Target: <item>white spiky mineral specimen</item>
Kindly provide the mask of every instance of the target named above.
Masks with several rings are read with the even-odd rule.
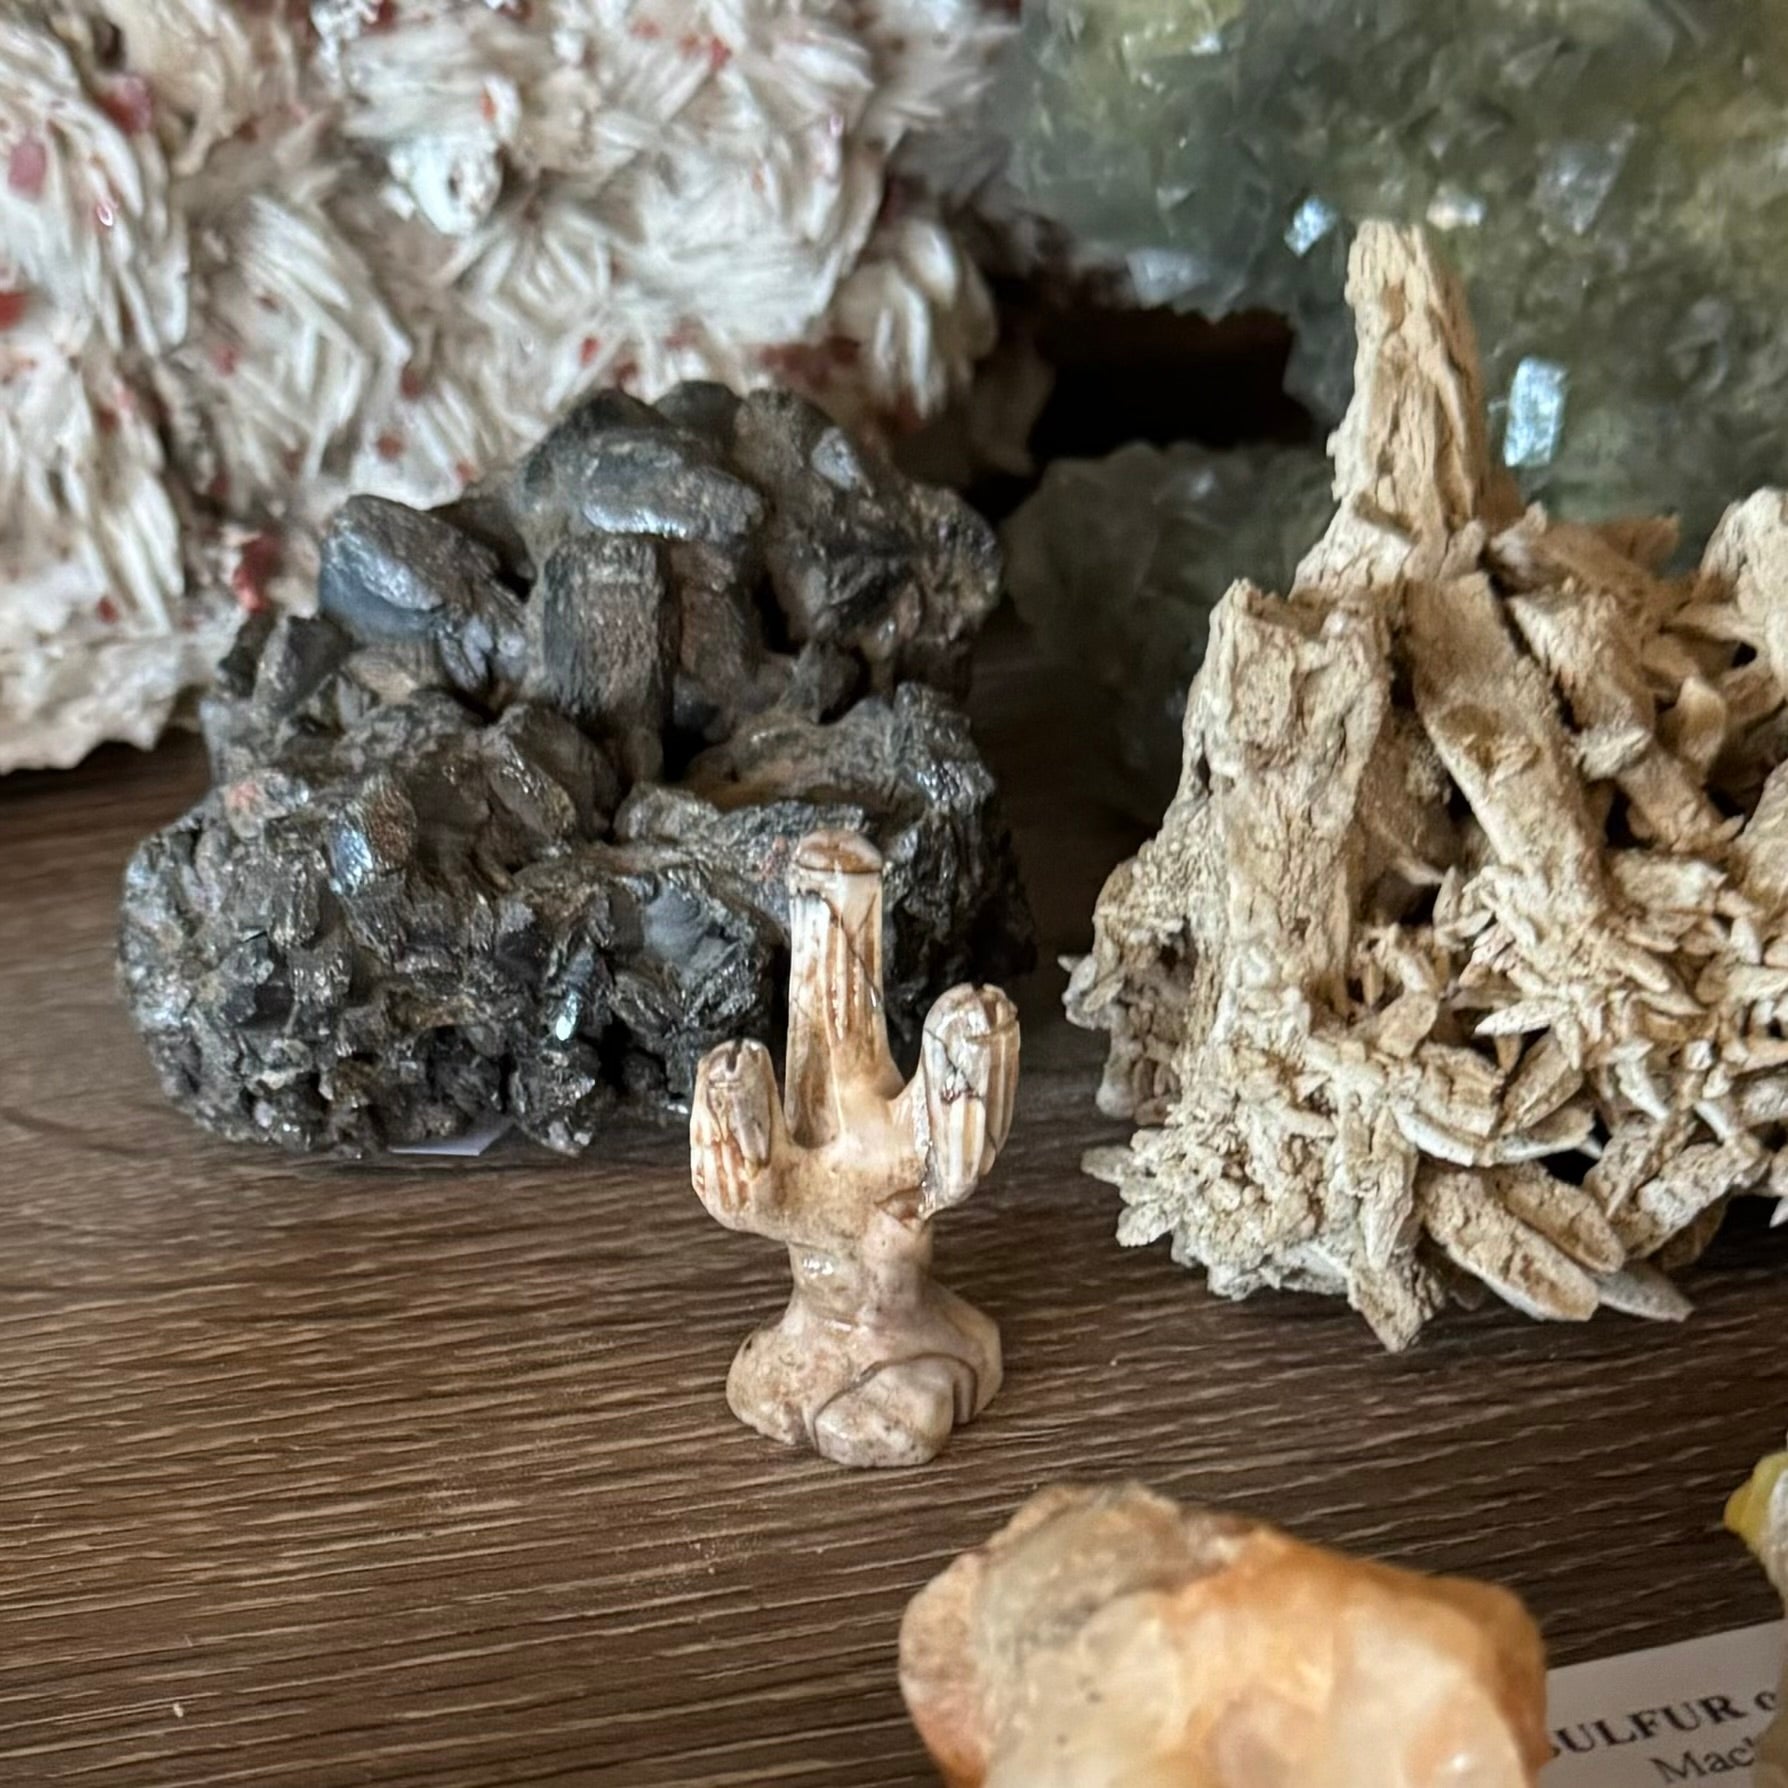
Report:
[[[1675,531],[1662,520],[1567,526],[1521,504],[1489,459],[1475,344],[1460,293],[1421,235],[1372,224],[1355,242],[1347,285],[1359,333],[1355,399],[1332,443],[1339,511],[1281,599],[1238,581],[1213,614],[1209,650],[1187,705],[1181,787],[1158,836],[1110,878],[1067,996],[1071,1018],[1112,1033],[1100,1105],[1149,1126],[1087,1165],[1122,1189],[1126,1242],[1164,1237],[1225,1296],[1280,1286],[1345,1295],[1390,1347],[1406,1346],[1453,1289],[1478,1280],[1532,1316],[1583,1320],[1601,1306],[1672,1318],[1688,1306],[1663,1274],[1700,1253],[1734,1193],[1782,1189],[1788,1169],[1788,741],[1788,496],[1764,491],[1726,513],[1697,575],[1662,576]]]
[[[1100,1490],[1058,1486],[1037,1494],[989,1544],[960,1558],[909,1605],[900,1640],[901,1684],[911,1715],[950,1788],[1456,1788],[1531,1788],[1546,1755],[1543,1657],[1539,1634],[1515,1597],[1483,1583],[1425,1577],[1302,1544],[1272,1527],[1205,1509],[1185,1509],[1133,1485]]]
[[[251,6],[223,0],[13,0],[0,11],[0,768],[71,762],[108,737],[150,743],[181,690],[203,679],[244,608],[301,596],[315,581],[315,525],[351,490],[428,506],[514,456],[586,389],[615,384],[650,399],[684,378],[715,377],[740,389],[786,378],[853,419],[935,410],[992,340],[990,306],[980,281],[938,218],[890,187],[887,164],[905,136],[968,109],[1009,26],[973,0],[491,0],[332,0]]]

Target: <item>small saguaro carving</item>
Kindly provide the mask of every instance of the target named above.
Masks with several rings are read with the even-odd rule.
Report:
[[[996,988],[961,986],[941,996],[925,1021],[918,1072],[904,1086],[890,1053],[882,1000],[882,859],[865,839],[847,832],[821,830],[799,843],[790,869],[791,976],[785,1101],[780,1101],[770,1053],[756,1041],[725,1044],[708,1053],[697,1074],[691,1117],[692,1176],[696,1192],[719,1223],[787,1243],[795,1289],[783,1315],[745,1340],[728,1375],[728,1402],[741,1421],[788,1445],[805,1443],[841,1465],[890,1466],[924,1463],[989,1402],[1001,1383],[1001,1350],[995,1323],[929,1277],[932,1218],[967,1198],[992,1164],[1009,1133],[1018,1073],[1019,1026],[1012,1002]]]

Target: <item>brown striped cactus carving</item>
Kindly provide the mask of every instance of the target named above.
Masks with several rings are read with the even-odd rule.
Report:
[[[874,848],[857,834],[811,833],[796,849],[790,872],[791,983],[785,1097],[780,1099],[769,1051],[754,1041],[722,1045],[705,1057],[696,1079],[691,1118],[692,1177],[696,1191],[718,1222],[786,1243],[795,1287],[784,1314],[746,1339],[728,1375],[728,1403],[743,1422],[789,1445],[806,1444],[843,1465],[890,1466],[922,1463],[938,1453],[953,1427],[979,1414],[1001,1384],[1001,1344],[993,1321],[930,1279],[931,1221],[939,1212],[964,1201],[989,1170],[1009,1132],[1018,1075],[1019,1025],[1011,1001],[996,988],[961,986],[940,997],[926,1019],[917,1073],[904,1084],[890,1054],[882,1001],[882,862]]]

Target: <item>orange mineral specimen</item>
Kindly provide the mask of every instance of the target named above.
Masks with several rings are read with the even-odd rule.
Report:
[[[1512,1594],[1478,1582],[1425,1577],[1307,1545],[1264,1523],[1175,1503],[1133,1485],[1103,1488],[1054,1487],[1037,1494],[989,1544],[958,1559],[910,1604],[900,1638],[900,1680],[911,1715],[950,1788],[1443,1788],[1531,1788],[1546,1757],[1544,1653],[1536,1627]]]

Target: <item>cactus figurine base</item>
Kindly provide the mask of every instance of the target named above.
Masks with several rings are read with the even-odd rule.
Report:
[[[999,1332],[992,1320],[944,1288],[926,1282],[917,1307],[900,1310],[893,1327],[872,1320],[838,1321],[797,1288],[783,1317],[748,1336],[732,1364],[727,1386],[728,1404],[741,1421],[785,1445],[809,1445],[834,1462],[851,1466],[921,1465],[939,1453],[953,1428],[978,1415],[1000,1387],[1002,1371]]]

